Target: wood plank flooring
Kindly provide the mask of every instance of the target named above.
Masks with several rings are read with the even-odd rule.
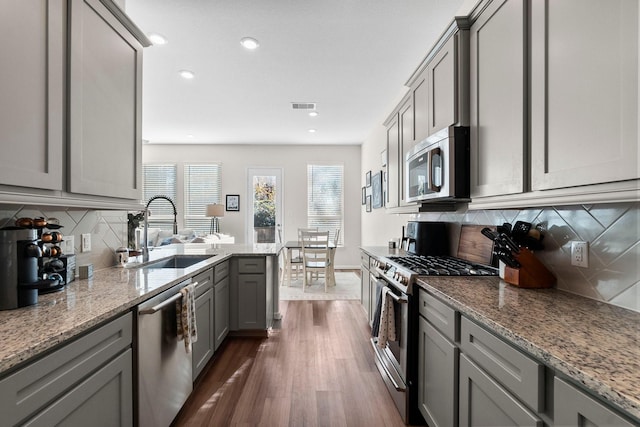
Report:
[[[174,426],[345,426],[362,427],[383,426],[405,426],[374,364],[374,356],[369,341],[369,329],[364,312],[358,301],[280,301],[280,307],[283,318],[280,329],[271,330],[269,338],[228,338],[208,370],[199,379],[195,389],[175,421]]]

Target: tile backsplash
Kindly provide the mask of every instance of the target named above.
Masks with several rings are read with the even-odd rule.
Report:
[[[127,245],[127,211],[100,211],[72,208],[53,208],[12,205],[0,205],[0,227],[11,226],[17,218],[24,217],[34,218],[39,217],[59,219],[63,228],[59,230],[65,236],[73,235],[77,266],[92,263],[95,270],[115,265],[115,251],[118,247]],[[91,233],[91,251],[81,253],[81,234]]]
[[[469,211],[465,213],[422,213],[416,216],[419,221],[442,221],[466,224],[489,225],[497,225],[507,222],[514,224],[518,220],[544,225],[544,250],[535,253],[539,258],[556,276],[558,288],[566,291],[634,310],[640,312],[640,279],[639,275],[640,253],[640,203],[610,204],[548,207],[519,210],[489,210]],[[577,240],[589,242],[589,268],[573,267],[570,262],[571,241]]]

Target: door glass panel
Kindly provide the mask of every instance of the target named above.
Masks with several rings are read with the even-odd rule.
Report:
[[[248,243],[277,243],[276,224],[282,224],[279,220],[280,216],[281,197],[279,189],[280,175],[280,170],[263,169],[259,170],[249,170],[249,179],[250,211],[247,220],[247,228],[249,232],[248,239]]]

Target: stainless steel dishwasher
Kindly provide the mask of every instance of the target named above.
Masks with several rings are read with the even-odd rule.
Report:
[[[180,289],[191,283],[191,278],[139,305],[137,314],[138,376],[138,414],[139,426],[161,427],[169,426],[192,391],[192,353],[187,353],[183,341],[177,340],[176,304],[181,298]]]

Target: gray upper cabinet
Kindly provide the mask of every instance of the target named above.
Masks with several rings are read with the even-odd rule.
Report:
[[[69,92],[70,116],[69,190],[75,193],[133,199],[141,199],[141,94],[142,72],[142,45],[99,0],[72,0],[70,12],[70,85]]]
[[[400,160],[399,129],[398,116],[396,113],[387,124],[386,130],[387,134],[387,194],[385,202],[387,208],[394,208],[399,206],[399,202],[402,192],[400,184],[401,173],[400,168]]]
[[[24,0],[26,1],[3,2],[0,17],[0,50],[2,57],[0,65],[0,124],[2,146],[6,149],[0,160],[0,184],[52,190],[63,190],[64,87],[62,83],[64,79],[65,25],[66,2],[62,0]]]
[[[0,162],[0,203],[4,202],[97,208],[128,208],[138,204],[141,196],[141,110],[142,48],[151,43],[112,0],[26,0],[18,2],[4,2],[0,19],[0,48],[3,58],[0,68],[3,78],[0,84],[0,126],[2,143],[9,150]]]
[[[526,88],[525,71],[526,49],[525,2],[518,0],[494,0],[488,6],[471,26],[470,37],[470,100],[471,198],[525,192],[525,139],[526,135],[525,108],[525,96]]]
[[[543,190],[640,178],[638,171],[638,0],[613,0],[605,2],[592,0],[566,0],[549,2],[535,1],[531,3],[531,118],[532,190]]]

